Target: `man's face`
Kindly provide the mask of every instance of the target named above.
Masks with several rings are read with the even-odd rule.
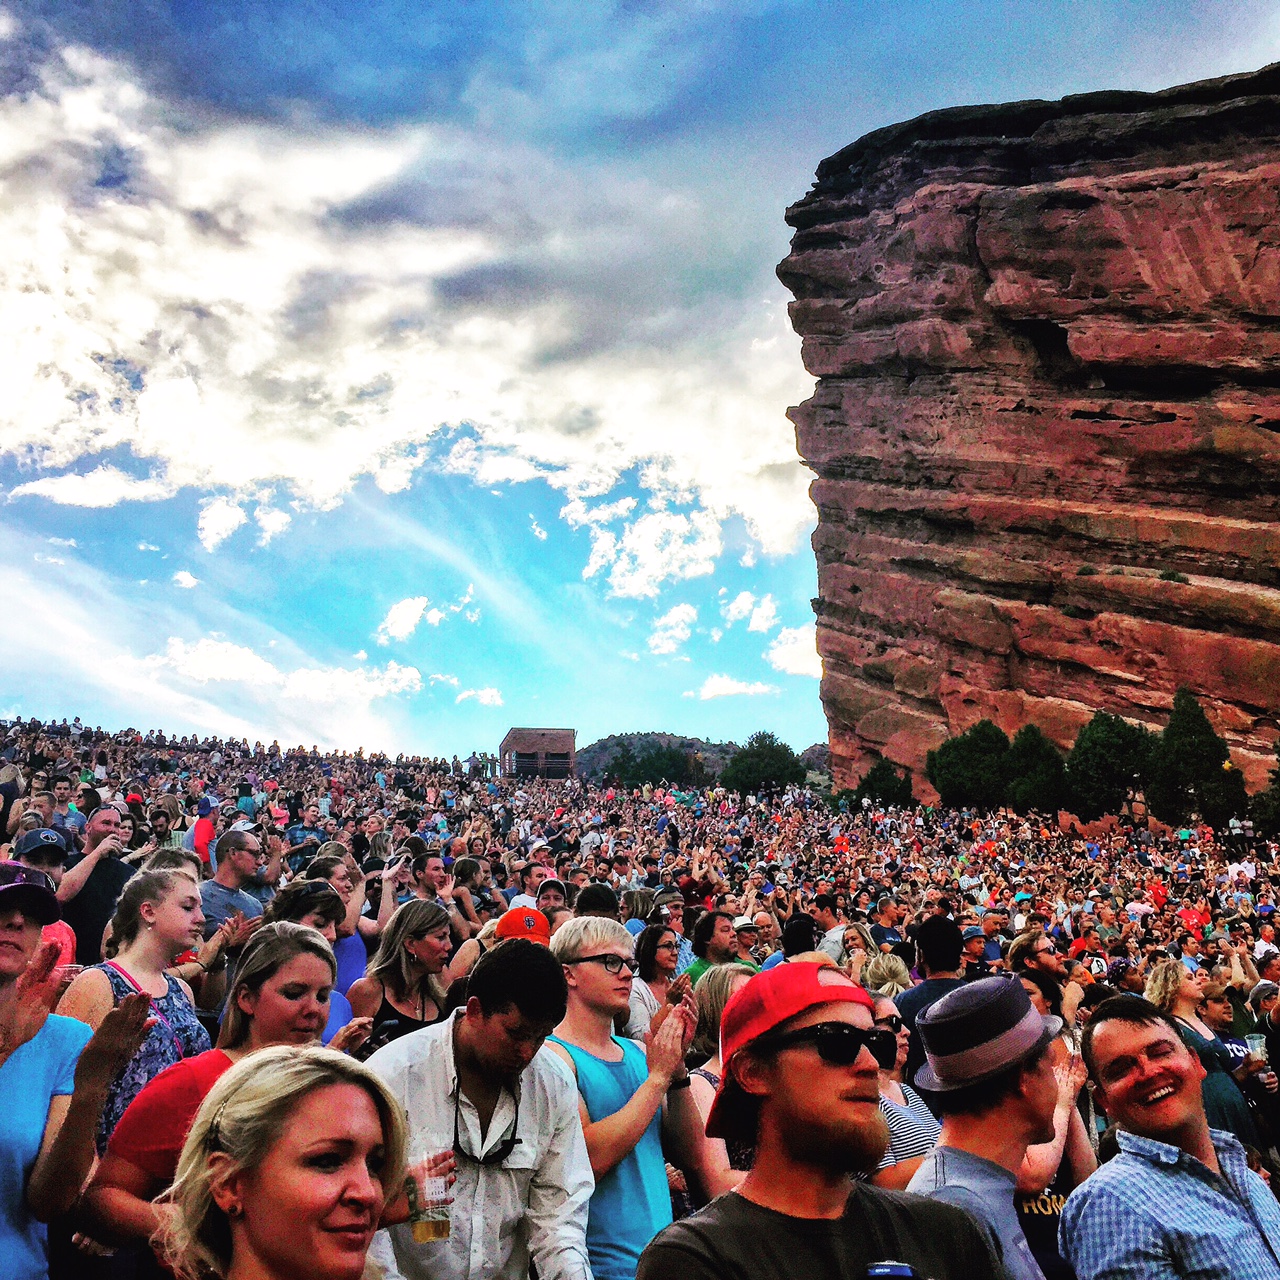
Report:
[[[599,1013],[606,1013],[612,1017],[629,1009],[633,975],[627,965],[623,965],[617,974],[611,974],[605,964],[595,960],[565,965],[566,979],[572,992],[589,1008]],[[616,955],[628,961],[632,961],[633,949],[625,943],[619,942],[592,949],[589,954],[599,956]]]
[[[735,931],[736,942],[739,953],[748,952],[759,942],[759,931],[753,928],[751,929],[740,929]]]
[[[69,801],[72,793],[70,783],[64,780],[59,780],[54,787],[54,792],[55,800],[58,806],[66,805]]]
[[[1203,1019],[1213,1030],[1221,1032],[1229,1032],[1233,1022],[1233,1012],[1231,1004],[1226,995],[1212,995],[1205,994],[1203,1004]]]
[[[1137,1025],[1110,1019],[1097,1027],[1091,1039],[1097,1096],[1111,1119],[1132,1133],[1177,1145],[1177,1137],[1204,1119],[1201,1082],[1207,1074],[1198,1057],[1191,1053],[1176,1032],[1161,1022],[1151,1025]]]
[[[737,938],[730,919],[722,916],[716,919],[714,929],[708,944],[707,952],[709,958],[716,962],[727,962],[737,951]]]
[[[536,897],[539,885],[550,876],[549,870],[541,864],[533,864],[526,868],[523,878],[526,893]]]
[[[1041,972],[1055,978],[1065,977],[1067,973],[1066,966],[1053,944],[1046,936],[1038,935],[1035,939],[1026,960],[1027,968]]]
[[[679,935],[684,935],[684,903],[680,901],[668,901],[664,905],[668,914],[667,925],[674,932]]]
[[[529,1020],[513,1005],[486,1015],[477,1000],[473,998],[466,1007],[466,1023],[472,1035],[472,1044],[481,1070],[489,1079],[513,1082],[530,1064],[547,1037],[554,1029],[554,1023],[536,1023]]]
[[[231,861],[243,879],[252,878],[256,873],[260,865],[266,861],[266,857],[257,838],[245,832],[246,847],[235,850],[231,855]]]
[[[445,880],[445,871],[442,858],[435,856],[427,858],[421,874],[421,878],[425,886],[438,892]]]
[[[734,1070],[741,1087],[760,1098],[769,1113],[768,1122],[780,1134],[792,1157],[801,1162],[848,1173],[874,1170],[887,1145],[888,1129],[878,1105],[878,1065],[865,1047],[851,1066],[826,1063],[812,1043],[802,1043],[757,1059],[749,1053],[735,1060]],[[783,1025],[788,1033],[824,1023],[844,1022],[865,1030],[874,1029],[873,1011],[860,1004],[841,1002],[815,1006]]]
[[[169,828],[169,820],[167,812],[163,810],[157,810],[151,816],[151,823],[155,836],[162,838],[168,834]]]
[[[119,812],[112,806],[103,806],[88,819],[85,829],[85,838],[86,848],[90,850],[107,840],[119,836],[121,822]]]
[[[538,893],[537,898],[537,905],[539,909],[561,907],[565,905],[565,898],[558,888],[552,887]]]
[[[320,815],[319,806],[312,804],[307,806],[304,812],[304,821],[307,826],[315,827],[319,821]]]

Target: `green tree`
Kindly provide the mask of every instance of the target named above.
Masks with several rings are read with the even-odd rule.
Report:
[[[1007,803],[1019,813],[1024,814],[1033,810],[1041,814],[1056,815],[1065,797],[1065,764],[1062,756],[1037,726],[1030,723],[1019,730],[1013,740],[1006,758],[1007,786]]]
[[[1176,692],[1168,724],[1152,748],[1145,794],[1150,812],[1161,821],[1177,826],[1196,813],[1216,828],[1224,825],[1231,817],[1245,814],[1248,802],[1242,773],[1230,763],[1227,743],[1215,733],[1193,692],[1184,687]]]
[[[853,791],[851,804],[860,808],[863,798],[882,804],[905,807],[915,804],[910,773],[900,773],[887,759],[879,758]]]
[[[733,755],[722,772],[720,782],[727,790],[746,793],[784,786],[789,783],[803,783],[807,772],[795,751],[766,730],[752,734],[744,746]]]
[[[1146,730],[1108,712],[1098,711],[1080,731],[1066,763],[1066,806],[1086,823],[1107,815],[1119,815],[1132,800],[1135,791],[1141,789],[1146,776],[1152,735]]]
[[[1280,738],[1274,744],[1277,760],[1276,766],[1272,772],[1269,786],[1255,795],[1250,806],[1250,815],[1253,821],[1256,833],[1271,838],[1280,836]]]
[[[1010,746],[1007,736],[991,721],[984,718],[960,735],[944,742],[926,757],[926,775],[938,792],[944,806],[994,810],[1004,803],[1007,777],[1006,764]]]
[[[613,753],[606,770],[607,774],[616,778],[619,784],[625,787],[636,786],[637,759],[629,742],[624,741]]]
[[[655,786],[663,782],[684,786],[688,773],[688,756],[677,746],[664,746],[655,744],[641,753],[636,762],[635,771],[635,781],[639,786],[648,783]]]

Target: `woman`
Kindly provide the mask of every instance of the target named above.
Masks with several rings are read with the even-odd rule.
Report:
[[[336,890],[325,880],[294,881],[282,889],[271,900],[263,914],[264,925],[276,922],[293,922],[318,931],[331,949],[336,945],[338,928],[345,918],[346,908]],[[351,1003],[335,986],[328,998],[328,1019],[321,1036],[321,1043],[328,1045],[341,1030],[354,1022],[366,1032],[359,1037],[362,1043],[373,1026],[369,1019],[355,1019]],[[349,1049],[357,1046],[346,1044]]]
[[[324,1049],[271,1048],[228,1071],[202,1104],[181,1155],[173,1196],[176,1210],[165,1234],[166,1254],[183,1280],[214,1276],[224,1280],[287,1280],[304,1275],[316,1280],[357,1280],[364,1272],[368,1248],[388,1205],[400,1194],[405,1170],[405,1125],[398,1106],[382,1081],[346,1056]]]
[[[875,1027],[893,1032],[897,1040],[897,1052],[893,1069],[879,1071],[879,1108],[888,1125],[889,1143],[884,1156],[870,1180],[877,1185],[898,1190],[905,1188],[927,1152],[934,1146],[941,1131],[941,1125],[911,1086],[903,1082],[903,1071],[907,1058],[911,1031],[904,1022],[891,998],[877,994],[874,998]]]
[[[453,867],[454,883],[453,900],[470,929],[472,937],[478,934],[492,914],[492,901],[484,892],[484,869],[479,861],[469,856],[457,860]]]
[[[446,1006],[446,991],[439,977],[447,966],[451,947],[449,913],[436,904],[417,899],[398,908],[383,931],[377,952],[370,962],[366,976],[353,984],[347,993],[356,1017],[372,1017],[374,1030],[364,1051],[364,1057],[393,1040],[442,1020]]]
[[[679,1004],[691,988],[687,977],[677,978],[678,956],[678,938],[668,926],[659,924],[646,927],[637,940],[635,954],[638,970],[632,984],[629,1014],[623,1033],[626,1037],[643,1041],[651,1031],[653,1020],[660,1009],[669,1004]]]
[[[366,899],[363,880],[357,883],[343,849],[334,842],[326,842],[302,874],[305,880],[327,882],[338,894],[347,909],[333,950],[338,963],[337,991],[345,995],[353,984],[367,971],[368,953],[366,942],[376,939],[395,906],[394,894],[383,892],[377,921],[361,914]],[[382,873],[384,891],[387,877],[385,868]]]
[[[843,932],[842,943],[845,961],[848,962],[854,954],[861,953],[868,957],[873,957],[879,954],[879,948],[872,937],[867,925],[861,922],[851,922],[846,925]]]
[[[204,918],[198,885],[189,876],[178,871],[137,872],[124,886],[110,925],[105,962],[85,970],[74,979],[58,1005],[58,1012],[97,1028],[107,1013],[130,994],[147,994],[154,1022],[147,1039],[111,1086],[98,1127],[96,1142],[100,1154],[129,1103],[152,1078],[178,1061],[209,1050],[210,1037],[199,1021],[189,985],[166,972],[183,952],[202,946]]]
[[[48,1014],[58,987],[56,943],[41,943],[41,927],[61,918],[52,881],[40,870],[6,862],[0,866],[0,1095],[5,1099],[0,1111],[0,1260],[6,1280],[48,1280],[46,1222],[70,1210],[96,1157],[93,1139],[110,1083],[138,1049],[148,1031],[148,1001],[143,997],[130,997],[108,1012],[92,1035],[82,1022]]]
[[[1203,998],[1202,985],[1179,960],[1171,958],[1158,962],[1151,971],[1144,993],[1146,999],[1176,1019],[1184,1041],[1200,1060],[1207,1073],[1201,1083],[1206,1115],[1210,1127],[1229,1130],[1245,1145],[1258,1147],[1258,1135],[1240,1084],[1250,1074],[1266,1068],[1265,1059],[1250,1059],[1233,1073],[1229,1052],[1215,1033],[1199,1016]]]
[[[124,1113],[82,1202],[90,1235],[105,1242],[140,1244],[151,1239],[164,1222],[165,1210],[154,1202],[175,1177],[183,1142],[202,1100],[226,1071],[247,1056],[271,1045],[305,1046],[314,1044],[324,1024],[337,967],[331,949],[317,931],[302,925],[280,921],[261,926],[244,950],[215,1049],[176,1064],[147,1085]],[[333,1038],[334,1049],[351,1049],[364,1040],[359,1028],[348,1029]]]
[[[861,973],[862,983],[869,992],[892,998],[911,988],[912,984],[908,966],[902,958],[892,953],[880,953],[874,955],[864,966]]]
[[[654,891],[647,889],[625,890],[620,896],[621,914],[624,925],[634,938],[638,938],[646,927],[645,923],[652,909],[654,895]]]
[[[690,1071],[690,1089],[704,1126],[724,1070],[719,1055],[720,1022],[725,1008],[732,996],[746,984],[755,973],[750,967],[742,964],[730,963],[708,969],[693,988],[698,1011],[697,1029],[690,1045],[690,1060],[705,1059],[700,1067]],[[754,1152],[752,1143],[735,1140],[728,1143],[721,1139],[707,1137],[703,1175],[709,1184],[704,1188],[708,1200],[737,1188],[750,1169]]]

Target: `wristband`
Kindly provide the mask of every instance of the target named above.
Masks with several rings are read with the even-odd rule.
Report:
[[[668,1091],[687,1088],[691,1087],[691,1077],[688,1073],[677,1079],[673,1079],[668,1086]]]

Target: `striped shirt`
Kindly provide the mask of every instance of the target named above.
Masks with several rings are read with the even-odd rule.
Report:
[[[902,1084],[901,1088],[907,1103],[905,1107],[881,1094],[878,1107],[884,1116],[889,1130],[889,1143],[884,1156],[877,1168],[883,1169],[923,1155],[933,1148],[941,1131],[941,1125],[928,1109],[918,1093],[908,1085]]]
[[[1177,1147],[1119,1130],[1120,1153],[1073,1191],[1064,1210],[1059,1235],[1061,1253],[1082,1280],[1172,1280],[1183,1277],[1211,1277],[1215,1280],[1280,1280],[1280,1206],[1263,1180],[1248,1168],[1244,1148],[1230,1132],[1212,1129],[1210,1133],[1222,1173],[1221,1177]]]

